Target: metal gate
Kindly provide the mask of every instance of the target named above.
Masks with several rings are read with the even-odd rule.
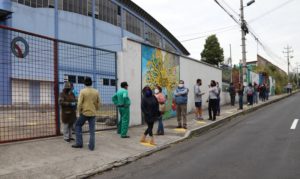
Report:
[[[83,81],[84,77],[89,76],[93,79],[94,86],[100,93],[102,105],[96,116],[96,130],[100,130],[116,128],[117,114],[116,108],[112,105],[111,98],[116,91],[116,53],[114,52],[73,43],[57,40],[47,37],[11,28],[4,26],[0,26],[0,143],[23,140],[60,135],[60,120],[58,100],[59,93],[62,91],[64,82],[69,81],[73,84],[75,93],[79,94],[81,89],[84,88]]]

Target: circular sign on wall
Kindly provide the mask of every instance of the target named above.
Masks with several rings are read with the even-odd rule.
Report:
[[[29,46],[26,40],[22,37],[16,37],[12,40],[11,45],[11,50],[14,55],[19,58],[24,58],[28,55],[29,51]]]

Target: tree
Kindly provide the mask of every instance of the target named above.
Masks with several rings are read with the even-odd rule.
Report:
[[[217,65],[218,67],[219,63],[220,63],[224,61],[224,54],[223,48],[221,48],[217,38],[216,35],[210,35],[206,40],[206,42],[204,46],[204,50],[201,53],[201,58],[202,58],[204,62],[206,62],[210,64]]]

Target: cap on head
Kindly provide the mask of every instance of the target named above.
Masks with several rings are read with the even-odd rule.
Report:
[[[181,80],[180,79],[179,84],[184,84],[184,82],[185,81]]]
[[[87,86],[91,86],[92,84],[92,79],[89,77],[85,77],[84,84]]]
[[[67,89],[71,89],[71,84],[68,80],[67,82],[65,82],[64,88]]]
[[[126,81],[121,83],[121,88],[123,88],[128,87],[128,83]]]

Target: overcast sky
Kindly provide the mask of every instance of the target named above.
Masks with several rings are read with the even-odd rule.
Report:
[[[138,5],[150,14],[166,28],[180,41],[196,38],[198,39],[182,42],[182,43],[195,59],[200,59],[200,53],[202,52],[205,41],[208,35],[216,34],[223,49],[226,60],[230,55],[229,44],[231,44],[232,50],[232,55],[233,63],[237,64],[241,58],[241,34],[239,26],[216,4],[214,0],[132,0]],[[245,18],[253,31],[265,46],[266,51],[259,45],[257,49],[257,44],[253,37],[249,34],[247,36],[247,61],[255,61],[257,52],[261,55],[269,60],[276,65],[287,71],[287,61],[283,51],[287,44],[293,47],[294,57],[291,61],[292,69],[296,67],[296,62],[300,63],[300,0],[257,0],[254,4],[245,8]],[[240,8],[240,0],[218,0],[227,10],[239,20]],[[244,0],[244,4],[250,1]]]

